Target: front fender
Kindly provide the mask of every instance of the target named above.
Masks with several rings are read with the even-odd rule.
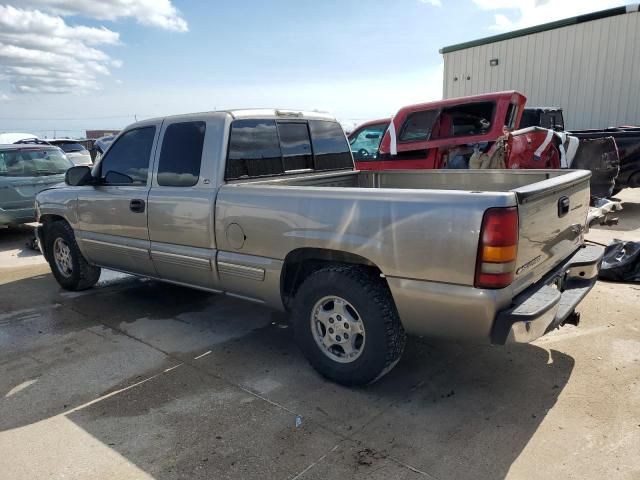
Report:
[[[77,207],[77,200],[78,196],[76,192],[68,188],[52,188],[40,192],[36,197],[36,205],[37,219],[41,222],[48,217],[59,217],[64,219],[73,227],[78,224]]]

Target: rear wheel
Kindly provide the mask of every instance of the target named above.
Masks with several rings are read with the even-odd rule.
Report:
[[[45,235],[47,258],[55,278],[62,287],[68,290],[76,291],[90,288],[98,281],[101,272],[100,268],[89,264],[82,255],[76,242],[72,229],[68,223],[58,220],[47,227]]]
[[[393,368],[402,354],[405,343],[405,333],[400,321],[391,295],[385,282],[377,276],[369,273],[362,267],[347,265],[338,265],[324,268],[313,273],[305,280],[296,293],[293,302],[293,318],[297,343],[305,356],[316,370],[328,379],[344,385],[361,385],[374,382]]]

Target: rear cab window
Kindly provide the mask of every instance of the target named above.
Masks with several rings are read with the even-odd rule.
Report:
[[[495,102],[477,102],[438,109],[434,109],[415,112],[409,114],[403,124],[398,138],[399,142],[420,142],[466,136],[485,135],[491,131],[495,108]]]
[[[234,121],[231,126],[225,176],[225,180],[229,180],[299,173],[301,171],[316,171],[353,168],[353,161],[347,140],[340,125],[336,121],[314,120],[239,119]]]
[[[401,142],[406,142],[425,141],[430,138],[432,129],[439,112],[438,110],[427,110],[410,113],[407,117],[402,127],[401,127],[398,139]]]
[[[199,179],[206,126],[204,121],[190,121],[170,124],[165,131],[162,143],[157,175],[157,183],[161,186],[187,187],[196,185]]]

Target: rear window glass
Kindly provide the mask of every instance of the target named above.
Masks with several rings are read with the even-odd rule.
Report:
[[[57,144],[57,146],[67,153],[76,152],[81,152],[86,150],[84,146],[78,143],[60,143],[62,144]]]
[[[491,129],[495,106],[494,102],[479,102],[477,103],[467,104],[443,109],[440,121],[441,125],[447,125],[447,129],[441,131],[440,138],[455,136],[482,135],[488,133]]]
[[[51,147],[47,149],[33,149],[35,148],[22,149],[0,150],[0,177],[29,177],[53,175],[65,173],[67,169],[71,167],[71,163],[59,149]]]
[[[278,129],[281,149],[283,157],[284,169],[285,171],[305,169],[313,169],[313,160],[308,128],[306,122],[302,123],[286,123],[278,122]]]
[[[249,119],[234,121],[231,127],[228,158],[225,178],[230,179],[282,174],[284,171],[277,129],[275,120],[264,120]]]
[[[349,145],[342,129],[337,122],[317,120],[311,120],[308,122],[311,135],[314,155],[314,166],[315,170],[324,170],[350,168],[354,167]]]
[[[234,121],[231,127],[228,158],[225,175],[225,180],[266,176],[281,175],[289,171],[304,169],[322,170],[352,168],[353,164],[351,153],[344,132],[337,122],[316,120],[292,122],[279,122],[269,119],[259,120],[255,119]]]
[[[67,153],[74,152],[80,152],[86,150],[84,146],[82,144],[76,143],[53,143]]]
[[[187,122],[175,123],[168,126],[164,135],[159,163],[157,180],[159,185],[184,187],[193,186],[198,182],[200,171],[206,124],[200,120],[194,122]]]
[[[438,114],[438,110],[427,110],[425,111],[415,112],[408,115],[400,131],[399,137],[399,141],[407,142],[416,141],[424,141],[429,139],[434,122]]]

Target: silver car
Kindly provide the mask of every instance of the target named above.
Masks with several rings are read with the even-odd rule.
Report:
[[[37,193],[56,184],[63,182],[65,173],[73,164],[58,147],[46,145],[16,144],[14,145],[0,145],[0,226],[31,222],[35,220],[34,203]]]

